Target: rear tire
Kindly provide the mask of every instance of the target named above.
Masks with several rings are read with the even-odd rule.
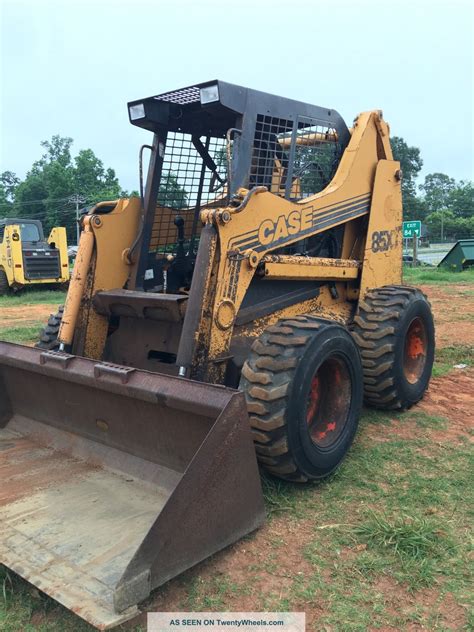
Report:
[[[47,324],[43,329],[40,335],[40,340],[36,343],[35,347],[50,350],[57,350],[59,347],[58,334],[63,314],[64,306],[59,306],[57,314],[51,314]]]
[[[250,354],[243,367],[240,388],[245,394],[258,459],[263,468],[280,478],[302,482],[327,476],[340,464],[353,441],[357,428],[362,400],[362,372],[359,352],[349,332],[338,324],[308,315],[282,321],[266,330],[253,344]]]
[[[7,276],[4,270],[0,268],[0,296],[2,296],[8,294],[9,290],[9,285]]]
[[[353,335],[361,351],[364,379],[364,397],[367,404],[374,407],[384,409],[408,409],[423,397],[430,380],[434,358],[435,346],[435,335],[433,318],[430,305],[425,295],[418,289],[406,286],[386,286],[369,291],[359,303],[359,310],[352,327]]]

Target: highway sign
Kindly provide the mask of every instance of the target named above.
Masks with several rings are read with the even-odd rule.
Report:
[[[407,221],[403,222],[402,230],[403,232],[403,238],[421,237],[421,221],[417,220],[413,221]]]

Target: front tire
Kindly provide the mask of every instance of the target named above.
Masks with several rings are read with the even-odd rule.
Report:
[[[352,443],[357,429],[362,401],[362,372],[359,352],[349,332],[338,324],[308,315],[282,321],[266,330],[253,344],[250,354],[243,367],[240,388],[245,392],[257,457],[263,468],[280,478],[302,482],[327,476],[340,464]]]
[[[35,347],[48,350],[58,350],[59,348],[58,334],[63,314],[64,307],[60,306],[57,313],[50,315],[47,325],[42,329],[39,340],[36,344]]]

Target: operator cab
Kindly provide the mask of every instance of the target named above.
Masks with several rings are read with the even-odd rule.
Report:
[[[154,133],[153,146],[158,148],[151,160],[143,199],[145,219],[142,237],[143,244],[135,287],[155,291],[176,292],[190,285],[201,230],[200,211],[205,208],[225,206],[232,202],[240,188],[263,186],[273,193],[292,200],[298,200],[321,191],[331,181],[350,137],[349,131],[340,115],[335,111],[264,93],[216,80],[128,103],[129,118],[132,124]]]
[[[14,225],[19,227],[19,237],[23,243],[28,243],[32,244],[44,241],[44,237],[42,225],[40,221],[34,220],[10,218],[0,220],[0,230],[1,240],[3,240],[5,226],[10,225]]]

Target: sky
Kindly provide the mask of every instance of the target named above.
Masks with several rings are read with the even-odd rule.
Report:
[[[0,88],[0,171],[9,170],[23,178],[34,160],[42,155],[41,141],[58,134],[74,138],[73,154],[90,147],[105,164],[115,170],[124,189],[138,189],[138,153],[140,145],[151,141],[151,135],[128,122],[127,102],[215,78],[337,110],[349,126],[356,115],[365,110],[382,109],[393,135],[402,136],[409,145],[419,146],[424,164],[422,174],[443,172],[457,179],[474,179],[473,90],[474,2],[455,0],[447,2],[404,1],[278,0],[112,1],[0,0],[1,67]]]

